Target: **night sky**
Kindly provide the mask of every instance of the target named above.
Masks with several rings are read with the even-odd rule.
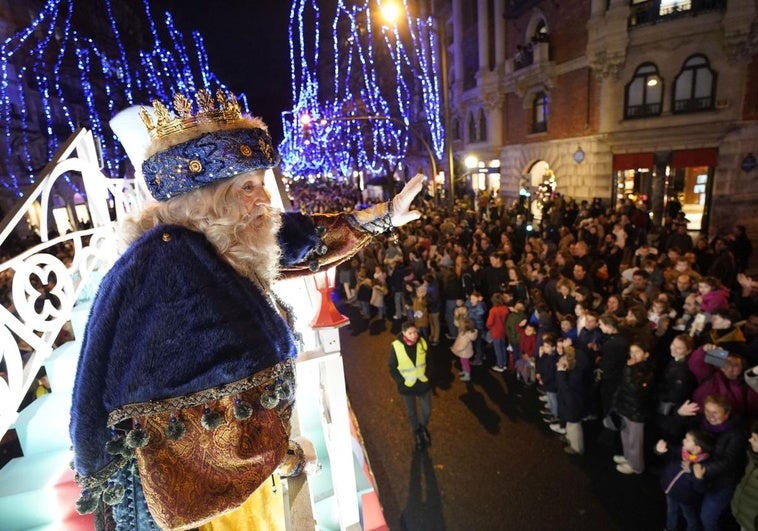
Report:
[[[289,55],[288,28],[290,0],[152,0],[153,16],[159,21],[166,9],[172,13],[177,27],[186,36],[190,36],[192,31],[199,31],[203,36],[211,69],[230,89],[247,94],[250,110],[253,115],[261,116],[268,125],[275,143],[282,140],[281,111],[291,108],[290,60]]]

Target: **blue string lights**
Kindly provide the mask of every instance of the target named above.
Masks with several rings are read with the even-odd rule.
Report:
[[[444,137],[441,120],[439,66],[436,59],[440,44],[429,18],[413,13],[406,0],[402,1],[406,18],[397,25],[390,25],[382,19],[382,0],[338,0],[331,25],[331,41],[323,41],[321,33],[323,11],[319,8],[317,0],[293,0],[289,28],[293,107],[282,114],[284,138],[280,148],[284,170],[294,176],[335,175],[349,176],[356,170],[372,176],[387,173],[403,160],[408,149],[410,126],[422,132],[438,158],[443,157]],[[331,81],[323,72],[318,75],[319,69],[332,68]],[[397,121],[407,126],[398,131]],[[386,119],[365,119],[372,116]]]
[[[36,172],[48,162],[62,141],[81,124],[86,124],[101,141],[106,175],[119,177],[127,157],[108,125],[108,121],[115,112],[130,105],[149,103],[154,97],[169,102],[175,92],[193,93],[200,87],[228,89],[210,69],[202,37],[195,32],[189,40],[177,29],[170,14],[166,13],[160,26],[154,19],[148,1],[123,3],[113,0],[103,0],[107,24],[97,25],[97,36],[92,32],[91,4],[74,0],[48,0],[29,26],[13,34],[0,45],[0,111],[5,135],[0,141],[0,185],[20,198],[24,188],[33,182]],[[237,98],[247,111],[247,98],[241,93]],[[67,180],[75,192],[80,192],[67,175]],[[110,35],[102,35],[102,29],[108,27]],[[81,20],[89,20],[91,24],[82,24]]]

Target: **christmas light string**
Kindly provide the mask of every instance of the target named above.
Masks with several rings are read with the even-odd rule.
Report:
[[[293,175],[325,174],[331,172],[347,176],[358,170],[370,175],[383,174],[401,161],[407,151],[411,123],[428,139],[437,157],[443,157],[444,137],[441,121],[439,70],[437,59],[439,42],[431,19],[412,15],[407,0],[403,0],[408,30],[405,43],[398,28],[381,23],[380,13],[381,0],[338,0],[331,28],[332,56],[320,48],[320,13],[316,0],[294,0],[290,13],[289,41],[293,108],[282,114],[284,138],[280,148],[285,171]],[[317,75],[319,66],[332,68],[331,85],[317,82],[329,78]],[[305,114],[311,119],[307,127],[299,120]],[[368,120],[372,115],[386,119]],[[397,120],[406,125],[398,128]]]
[[[108,43],[97,42],[74,23],[74,10],[88,7],[73,0],[48,0],[31,23],[6,39],[0,46],[0,115],[4,123],[4,137],[0,142],[0,154],[4,155],[0,168],[0,185],[20,198],[24,188],[33,182],[36,172],[48,162],[59,146],[81,123],[85,123],[101,141],[105,174],[116,178],[126,156],[107,122],[116,111],[137,103],[148,104],[154,97],[169,102],[177,91],[193,94],[201,87],[228,89],[210,69],[202,37],[196,31],[189,40],[177,28],[170,13],[166,14],[162,27],[157,25],[147,0],[132,5],[130,11],[110,0],[104,0]],[[136,22],[131,17],[135,14],[151,33],[141,51],[135,42],[126,43],[123,28]],[[237,97],[244,110],[248,110],[247,97],[241,93]],[[81,193],[67,173],[63,175],[75,193]],[[117,15],[129,12],[129,17]]]

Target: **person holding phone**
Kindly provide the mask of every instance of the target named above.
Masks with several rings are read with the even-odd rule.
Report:
[[[745,366],[744,359],[737,354],[729,351],[722,367],[706,362],[718,360],[718,356],[707,356],[707,352],[711,352],[719,347],[712,344],[706,344],[697,349],[689,356],[688,365],[690,370],[696,377],[698,384],[692,396],[692,400],[685,403],[681,408],[685,408],[684,413],[679,412],[685,416],[693,415],[702,408],[705,398],[710,395],[725,397],[730,401],[735,412],[754,417],[758,416],[758,394],[746,384],[742,376]]]

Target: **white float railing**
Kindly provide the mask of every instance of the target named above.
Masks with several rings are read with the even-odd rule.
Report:
[[[109,212],[114,211],[117,220],[138,208],[143,199],[131,180],[106,178],[101,172],[94,139],[90,130],[78,129],[60,148],[51,162],[41,171],[27,196],[19,201],[0,224],[0,246],[22,224],[33,210],[39,212],[39,231],[41,243],[0,264],[0,277],[5,277],[10,288],[10,301],[6,297],[0,310],[0,358],[4,362],[5,372],[0,380],[0,438],[10,428],[17,417],[17,411],[40,369],[52,352],[57,337],[70,318],[74,306],[92,273],[109,268],[117,256],[114,234],[115,224]],[[82,231],[72,232],[48,241],[50,202],[55,182],[68,171],[80,173],[85,189],[92,227]],[[64,256],[59,256],[62,248],[66,251]]]

